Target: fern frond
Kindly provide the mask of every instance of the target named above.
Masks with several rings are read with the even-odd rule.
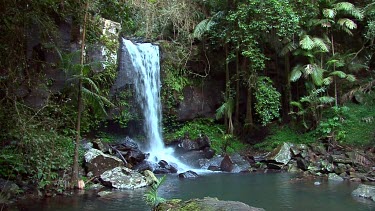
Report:
[[[193,33],[193,37],[198,39],[201,40],[204,34],[205,33],[209,31],[210,29],[215,23],[211,18],[208,18],[203,20],[199,23],[198,23],[194,29]]]
[[[299,102],[293,101],[289,103],[291,104],[289,105],[297,107],[298,109],[303,110],[302,104]]]

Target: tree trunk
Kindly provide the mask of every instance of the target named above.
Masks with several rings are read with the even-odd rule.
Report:
[[[78,83],[78,110],[76,126],[76,132],[75,145],[73,163],[72,173],[71,180],[71,187],[73,188],[78,186],[78,173],[79,169],[78,164],[79,155],[78,150],[79,152],[80,137],[81,117],[83,104],[82,99],[82,79],[80,78]],[[84,58],[85,42],[86,30],[86,26],[88,14],[88,1],[85,6],[85,13],[84,18],[82,35],[80,66],[81,66],[80,75],[82,76],[83,72]]]
[[[229,90],[230,86],[229,77],[229,61],[227,60],[229,55],[228,46],[228,44],[225,44],[225,52],[226,58],[225,75],[225,95],[224,100],[227,101],[228,101],[229,97]],[[228,133],[229,124],[228,123],[228,117],[227,112],[225,112],[224,120],[225,122],[225,126]]]
[[[290,53],[287,53],[284,58],[285,59],[285,63],[284,76],[285,76],[284,80],[283,97],[283,109],[282,107],[283,114],[282,112],[283,117],[283,121],[284,123],[288,123],[290,120],[290,118],[289,113],[291,112],[291,108],[290,103],[292,99],[291,96],[292,96],[291,92],[290,73]]]
[[[239,110],[240,92],[240,85],[239,78],[240,80],[239,73],[240,75],[239,66],[239,51],[237,48],[236,55],[236,91],[235,106],[235,110],[234,123],[236,127],[239,125]]]
[[[252,129],[254,124],[253,120],[252,109],[252,89],[250,85],[249,86],[247,90],[247,98],[246,111],[245,128],[245,132],[250,132]]]

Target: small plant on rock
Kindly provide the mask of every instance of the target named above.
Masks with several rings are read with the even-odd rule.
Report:
[[[159,196],[158,194],[158,190],[159,188],[165,181],[166,176],[165,175],[159,179],[154,183],[151,186],[150,190],[148,191],[144,194],[144,198],[146,202],[150,207],[151,205],[152,210],[156,210],[157,206],[161,203],[165,202],[165,199]]]

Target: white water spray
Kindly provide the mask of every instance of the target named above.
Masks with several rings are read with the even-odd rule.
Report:
[[[157,162],[161,160],[165,160],[169,163],[175,163],[178,167],[178,171],[186,171],[192,168],[184,164],[173,156],[173,148],[166,148],[162,140],[160,125],[161,125],[161,113],[160,90],[161,85],[160,78],[160,70],[159,47],[150,43],[139,43],[135,44],[128,40],[123,39],[123,48],[127,51],[132,63],[134,71],[136,72],[135,80],[135,84],[137,99],[143,111],[144,117],[144,128],[149,145],[149,154],[150,152],[149,160],[153,162]]]

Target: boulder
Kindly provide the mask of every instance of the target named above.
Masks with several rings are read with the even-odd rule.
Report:
[[[146,159],[146,154],[141,151],[142,150],[137,149],[133,149],[126,152],[122,154],[128,163],[132,164],[133,166],[136,165]]]
[[[270,161],[275,161],[284,165],[286,165],[290,160],[292,156],[291,149],[291,147],[294,145],[290,143],[285,142],[287,143],[285,143],[281,145],[277,148],[268,156],[267,155],[267,160]]]
[[[345,180],[344,179],[335,173],[329,173],[328,176],[328,180],[340,182]]]
[[[232,172],[232,171],[234,168],[234,163],[230,157],[229,155],[225,155],[223,160],[221,162],[220,167],[222,171],[228,172]]]
[[[360,184],[357,189],[355,189],[352,193],[353,196],[357,197],[361,197],[370,199],[374,201],[375,201],[375,186],[370,185]]]
[[[203,159],[198,160],[199,166],[199,168],[206,169],[208,169],[210,167],[215,167],[220,168],[220,165],[223,159],[224,158],[219,155],[217,156],[216,156],[210,159],[203,158]]]
[[[87,170],[87,172],[91,172],[94,176],[98,176],[105,172],[106,171],[112,169],[116,167],[120,167],[124,166],[124,165],[123,161],[118,158],[117,157],[105,154],[101,151],[93,148],[91,149],[85,153],[85,163]]]
[[[145,177],[146,181],[148,185],[151,185],[158,182],[159,181],[155,176],[152,171],[148,170],[145,170],[143,173],[143,174]]]
[[[116,167],[116,168],[106,171],[102,174],[100,176],[100,180],[103,185],[109,187],[120,189],[134,189],[144,187],[149,185],[148,182],[144,176],[138,172],[132,170],[125,167]]]
[[[231,172],[233,173],[248,172],[251,166],[249,162],[242,157],[242,156],[238,154],[235,154],[231,156],[231,159],[234,164],[234,166]]]
[[[196,178],[200,176],[195,172],[190,170],[183,173],[181,173],[177,176],[180,178]]]
[[[211,142],[207,136],[205,135],[203,136],[196,139],[196,140],[198,147],[199,150],[202,150],[206,148],[210,148],[211,146]]]
[[[261,208],[252,207],[244,203],[236,201],[222,201],[217,199],[217,198],[206,197],[202,199],[194,199],[186,201],[177,200],[173,200],[162,203],[157,206],[156,210],[160,211],[164,211],[168,210],[173,211],[184,210],[188,210],[211,211],[217,210],[224,211],[261,211],[265,210]]]
[[[153,163],[149,161],[145,160],[141,162],[134,166],[133,169],[138,171],[139,172],[144,172],[146,170],[154,171],[158,166],[156,163]]]
[[[177,166],[176,166],[172,164],[170,164],[164,160],[160,160],[162,161],[159,161],[158,165],[159,165],[154,171],[155,174],[164,174],[177,173],[178,169],[177,171]]]

